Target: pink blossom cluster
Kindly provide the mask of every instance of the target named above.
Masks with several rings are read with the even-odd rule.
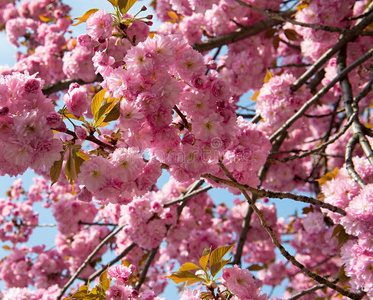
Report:
[[[106,236],[109,232],[109,228],[104,226],[90,226],[81,230],[73,235],[64,236],[60,233],[57,234],[55,240],[57,250],[60,255],[64,257],[68,264],[68,268],[69,272],[74,273],[81,265],[87,257]],[[87,265],[83,270],[80,276],[83,278],[88,278],[94,271],[94,263]],[[92,261],[99,260],[102,255],[107,252],[109,246],[105,245],[100,250],[93,258]]]
[[[37,246],[29,248],[22,246],[19,248],[13,247],[10,253],[0,266],[0,275],[7,288],[15,287],[22,288],[26,288],[30,284],[39,289],[47,289],[55,285],[61,287],[68,280],[62,273],[66,270],[67,264],[60,253],[55,250],[45,250],[45,246]]]
[[[168,165],[171,174],[181,181],[187,181],[212,168],[224,146],[228,146],[235,137],[235,130],[236,120],[228,86],[223,80],[215,74],[204,76],[206,68],[202,56],[185,43],[180,37],[175,35],[169,36],[156,35],[151,39],[149,38],[130,49],[125,57],[126,69],[121,68],[105,69],[103,74],[104,80],[103,87],[108,88],[108,93],[121,99],[121,116],[119,120],[119,128],[124,131],[122,136],[129,147],[137,147],[140,151],[149,150],[160,162]],[[172,116],[172,111],[176,104],[180,109],[177,117]],[[201,151],[201,147],[205,147],[206,151]]]
[[[264,120],[263,127],[270,133],[274,132],[290,117],[309,99],[311,98],[311,93],[307,90],[302,89],[295,92],[292,92],[290,88],[297,79],[291,74],[286,73],[281,75],[275,76],[269,79],[268,83],[265,83],[260,90],[256,103],[256,110]]]
[[[0,238],[2,242],[9,241],[15,244],[16,243],[20,243],[27,242],[33,230],[33,226],[38,225],[38,213],[33,211],[32,206],[30,203],[19,201],[12,200],[11,198],[7,199],[0,199],[0,225],[1,223]]]
[[[335,223],[342,225],[347,234],[351,235],[350,240],[344,244],[341,250],[342,262],[346,264],[345,271],[347,276],[351,277],[350,282],[355,290],[362,289],[367,292],[369,297],[373,296],[371,293],[373,284],[373,274],[370,267],[373,262],[373,250],[371,242],[372,235],[371,231],[372,225],[372,211],[373,203],[371,198],[373,178],[373,168],[366,159],[354,156],[353,161],[355,169],[361,178],[368,183],[364,188],[360,188],[355,181],[350,178],[345,167],[340,170],[335,178],[325,183],[322,188],[325,197],[325,201],[342,208],[346,210],[346,216],[342,216],[332,213],[328,213]]]
[[[72,21],[68,14],[71,8],[68,6],[57,1],[49,0],[41,0],[39,1],[25,1],[16,7],[14,1],[0,7],[0,24],[5,27],[8,40],[15,45],[19,46],[19,40],[22,39],[21,43],[27,47],[29,53],[25,54],[19,52],[17,55],[17,63],[11,68],[4,68],[0,71],[4,76],[16,71],[21,72],[27,71],[31,74],[37,73],[47,83],[64,79],[64,75],[62,71],[62,58],[66,45],[66,41],[64,35]]]
[[[257,215],[253,214],[250,228],[247,235],[245,244],[244,245],[242,257],[245,262],[253,264],[261,263],[265,264],[267,263],[276,257],[275,252],[276,247],[270,242],[270,238],[263,227]],[[223,227],[223,231],[225,234],[230,233],[235,233],[231,237],[232,239],[231,244],[235,239],[237,235],[239,235],[241,228],[241,223],[248,209],[248,203],[235,198],[234,202],[235,206],[230,209],[226,217],[227,221]],[[269,206],[263,203],[257,203],[257,207],[261,210],[267,223],[274,231],[277,237],[280,239],[282,226],[277,219],[277,212],[276,207],[272,204]]]
[[[259,281],[255,280],[252,274],[246,269],[241,269],[235,264],[234,267],[228,268],[224,268],[222,277],[224,281],[224,285],[235,295],[234,299],[257,300],[257,299],[262,300],[268,299],[266,294],[261,295],[261,285]]]
[[[1,113],[0,116],[1,127],[0,132],[0,175],[8,174],[11,176],[21,174],[30,166],[35,170],[49,170],[53,162],[60,159],[60,151],[62,151],[62,144],[60,140],[54,139],[54,135],[51,129],[51,124],[48,124],[48,116],[54,113],[54,107],[52,102],[44,96],[41,90],[43,82],[26,72],[25,74],[17,73],[0,77],[0,87],[1,91],[0,104]]]
[[[312,1],[308,6],[296,13],[296,20],[300,22],[314,24],[319,24],[333,26],[339,26],[343,28],[348,27],[349,23],[346,19],[351,16],[351,8],[354,4],[356,2],[351,0],[343,2],[335,0],[333,1],[322,0]],[[333,33],[325,31],[318,31],[312,28],[297,26],[297,32],[302,35],[304,40],[301,43],[302,53],[310,60],[316,60],[330,47],[338,41],[338,33]]]
[[[100,157],[94,157],[90,160],[84,163],[81,167],[81,171],[78,177],[80,184],[84,184],[88,192],[94,196],[94,200],[103,203],[110,203],[126,204],[130,203],[133,196],[145,193],[156,181],[161,174],[160,164],[156,159],[152,159],[147,163],[138,149],[134,148],[123,148],[116,149],[112,155],[110,160]]]
[[[0,222],[1,226],[0,233],[0,240],[4,241],[10,241],[14,244],[27,242],[33,230],[34,226],[38,224],[38,213],[33,211],[32,202],[28,200],[22,202],[21,198],[24,193],[22,186],[22,179],[18,179],[14,181],[13,185],[8,193],[9,197],[6,199],[0,199]]]
[[[214,218],[213,213],[214,203],[209,195],[204,193],[189,199],[176,223],[174,222],[165,239],[170,246],[163,248],[160,261],[165,261],[174,260],[182,264],[188,262],[198,263],[197,257],[193,257],[192,253],[202,253],[203,249],[211,247],[214,249],[223,244],[229,244],[230,238],[221,235],[212,228],[217,228],[221,226],[223,222],[221,218]],[[174,200],[181,196],[183,191],[189,186],[190,182],[180,184],[175,179],[171,179],[168,183],[163,186],[162,191],[164,197],[170,201]],[[211,214],[205,214],[205,211],[211,211]]]
[[[60,289],[57,285],[53,285],[51,286],[50,286],[46,289],[40,289],[32,290],[28,288],[23,288],[13,287],[4,292],[2,300],[17,300],[30,299],[51,300],[55,300],[58,296],[60,293]]]
[[[100,9],[89,17],[86,23],[86,27],[89,35],[94,39],[101,42],[108,38],[112,35],[113,28],[113,17],[103,9]]]
[[[151,289],[145,289],[139,292],[132,286],[130,280],[131,275],[133,277],[136,271],[136,267],[133,265],[128,266],[120,265],[116,265],[108,268],[108,274],[115,284],[110,287],[105,293],[107,300],[125,300],[129,299],[138,300],[161,300],[161,298],[157,297]]]
[[[78,200],[72,194],[67,192],[68,193],[60,193],[58,197],[58,201],[51,203],[52,213],[57,222],[59,232],[64,235],[68,235],[76,233],[83,227],[80,223],[89,223],[93,221],[98,211],[94,204],[90,203],[86,203]]]
[[[163,208],[163,204],[169,199],[160,191],[156,192],[149,192],[140,198],[134,198],[131,203],[121,208],[121,217],[119,220],[119,224],[126,224],[123,230],[123,234],[128,238],[133,241],[141,247],[145,249],[150,250],[160,245],[166,234],[167,227],[173,225],[176,221],[176,208],[172,207],[168,208]]]

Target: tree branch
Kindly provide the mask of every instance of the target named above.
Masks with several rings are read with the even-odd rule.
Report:
[[[292,91],[295,91],[301,87],[307,80],[313,76],[322,65],[350,41],[354,39],[357,35],[353,33],[354,30],[359,31],[363,30],[367,26],[373,22],[373,3],[371,3],[369,7],[368,11],[366,15],[356,26],[352,28],[352,32],[348,33],[336,44],[322,55],[298,80],[294,83],[292,87],[291,86]]]
[[[123,229],[123,227],[127,224],[124,224],[112,231],[102,240],[85,260],[75,273],[65,285],[60,292],[59,297],[58,295],[57,300],[60,300],[61,298],[68,288],[75,280],[91,260],[105,244],[121,230]]]
[[[209,51],[217,47],[219,47],[236,42],[251,36],[258,34],[275,26],[283,23],[283,21],[277,20],[270,18],[266,18],[255,23],[251,25],[240,28],[233,32],[223,35],[215,37],[197,44],[191,45],[194,49],[202,53],[203,52]],[[281,16],[287,17],[290,16],[296,12],[296,8],[285,12],[280,12]]]
[[[235,0],[235,2],[239,3],[241,5],[249,8],[259,13],[269,17],[273,19],[285,22],[304,27],[312,28],[316,30],[320,30],[330,32],[336,32],[345,34],[348,33],[352,33],[360,35],[368,36],[372,36],[373,35],[373,31],[366,31],[343,28],[324,25],[313,24],[307,23],[299,22],[291,18],[285,17],[278,14],[272,13],[268,11],[260,9],[256,7],[246,3],[239,0]]]
[[[329,281],[325,278],[311,271],[306,267],[298,261],[284,248],[278,240],[272,228],[267,224],[262,212],[258,209],[254,202],[249,196],[245,190],[246,189],[241,189],[241,192],[247,200],[249,204],[253,209],[258,216],[260,220],[262,225],[265,229],[274,243],[280,251],[283,256],[295,266],[299,268],[301,271],[314,280],[321,284],[325,285],[330,288],[338,292],[343,295],[351,298],[352,299],[360,300],[366,293],[361,293],[359,294],[344,290],[344,289]],[[234,178],[224,166],[223,170],[229,178]]]
[[[92,274],[90,276],[86,281],[86,284],[89,280],[90,282],[93,280],[97,277],[101,275],[101,273],[105,271],[109,265],[112,265],[116,263],[121,259],[127,255],[137,244],[135,243],[133,243],[123,250],[121,254],[116,257],[116,258],[112,260],[107,264],[102,266],[101,269],[100,269],[96,271]]]
[[[365,61],[370,58],[373,53],[373,49],[371,49],[363,55],[348,66],[339,74],[335,77],[325,86],[309,100],[290,118],[269,138],[272,143],[282,132],[286,130],[306,112],[311,106],[331,89],[334,85],[355,68]],[[373,12],[372,15],[372,20],[373,18]]]
[[[279,199],[290,199],[301,202],[315,205],[346,216],[346,212],[343,209],[321,201],[314,198],[300,195],[293,194],[288,192],[277,192],[254,188],[247,185],[225,179],[209,174],[205,174],[201,176],[201,177],[215,181],[215,182],[224,184],[242,190],[246,190],[260,197],[265,197]]]
[[[81,85],[89,84],[97,82],[102,82],[103,80],[102,76],[98,73],[96,77],[93,81],[89,82],[86,82],[80,79],[68,79],[64,80],[51,84],[45,85],[42,91],[45,96],[48,96],[59,91],[68,89],[71,83],[77,83]]]

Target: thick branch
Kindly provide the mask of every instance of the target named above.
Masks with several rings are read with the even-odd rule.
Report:
[[[86,82],[80,79],[68,79],[64,80],[51,84],[45,85],[42,91],[44,95],[48,96],[51,94],[64,90],[68,89],[71,83],[77,83],[80,85],[90,84],[96,82],[102,82],[103,80],[102,76],[99,73],[94,80],[90,82]]]
[[[353,151],[359,140],[359,135],[355,134],[350,138],[350,139],[347,144],[346,149],[345,160],[346,164],[346,168],[351,178],[362,188],[366,185],[366,184],[355,170],[352,158],[352,155]]]

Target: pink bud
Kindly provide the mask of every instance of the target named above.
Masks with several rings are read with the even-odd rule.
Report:
[[[87,133],[83,128],[79,126],[75,126],[75,133],[79,139],[84,140],[85,140],[86,136],[87,138]]]

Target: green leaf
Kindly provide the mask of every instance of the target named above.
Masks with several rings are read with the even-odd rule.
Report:
[[[167,276],[165,277],[171,279],[177,284],[184,282],[187,282],[187,285],[202,281],[206,281],[205,280],[202,276],[196,275],[188,271],[182,271],[180,272],[176,272],[169,276]]]
[[[338,282],[339,284],[343,284],[349,281],[350,277],[348,277],[345,273],[345,264],[343,264],[340,268],[338,272],[337,277],[339,279]]]
[[[207,266],[209,259],[211,249],[204,249],[203,254],[203,255],[199,260],[199,262],[203,270],[206,271]]]
[[[127,13],[131,7],[135,4],[137,0],[118,0],[118,7],[121,12],[123,15]]]
[[[91,111],[93,116],[95,117],[95,116],[99,110],[102,102],[103,102],[105,94],[106,94],[107,89],[105,89],[100,91],[93,97],[91,105]]]
[[[214,276],[227,264],[232,260],[230,259],[226,259],[228,260],[223,259],[221,260],[220,261],[216,263],[211,265],[211,275]]]
[[[186,263],[184,264],[180,267],[179,272],[182,271],[200,270],[201,269],[198,265],[191,263]]]
[[[79,287],[79,290],[72,295],[72,296],[68,298],[64,298],[64,300],[82,299],[87,295],[88,291],[88,286],[82,285],[84,286]]]
[[[340,169],[336,168],[332,171],[334,172],[329,172],[321,177],[320,179],[316,179],[316,182],[317,180],[320,186],[321,186],[326,183],[326,182],[331,180],[335,178],[337,175],[339,171],[339,170]]]
[[[268,83],[271,78],[274,77],[274,74],[267,69],[267,71],[264,81],[266,83]]]
[[[101,106],[95,116],[95,126],[100,126],[103,122],[105,118],[106,115],[113,109],[115,105],[118,100],[118,98],[112,98],[108,97],[110,98],[106,98],[102,101]]]
[[[289,39],[288,40],[295,41],[299,41],[298,34],[295,30],[291,29],[285,29],[284,32],[285,36]]]
[[[69,183],[72,184],[73,184],[77,177],[74,160],[70,151],[68,158],[66,162],[65,169],[65,174],[67,178]]]
[[[249,268],[248,266],[248,270],[253,271],[257,271],[265,269],[265,266],[261,266],[257,264],[255,264],[251,265]]]
[[[100,285],[104,291],[105,293],[106,291],[110,286],[111,281],[112,280],[108,279],[108,272],[109,266],[100,276]]]
[[[61,151],[61,159],[57,161],[54,162],[50,170],[51,186],[58,181],[59,178],[62,170],[63,160],[63,151]]]
[[[75,164],[75,168],[77,176],[80,172],[80,168],[82,164],[85,160],[79,156],[75,156],[74,158]]]
[[[88,18],[93,14],[99,10],[100,9],[91,9],[87,11],[83,16],[78,18],[74,18],[74,20],[79,20],[79,22],[75,24],[71,25],[72,26],[76,26],[87,21]]]
[[[338,235],[341,230],[344,230],[344,227],[340,224],[339,224],[334,228],[331,239],[336,236]]]
[[[110,112],[108,113],[103,121],[105,123],[112,121],[113,121],[117,120],[120,116],[120,101],[118,101],[114,106]]]
[[[119,10],[124,14],[126,13],[123,13],[124,9],[125,9],[128,2],[128,0],[118,0],[117,3]]]
[[[256,101],[260,93],[260,91],[258,91],[254,93],[251,99],[252,101]]]
[[[231,251],[234,246],[235,245],[231,245],[229,246],[224,246],[216,248],[211,254],[210,263],[211,266],[217,263],[230,251]]]
[[[78,118],[76,117],[67,110],[64,110],[63,115],[63,119],[69,118],[67,119],[73,119],[78,120],[84,122],[82,121],[86,121],[84,117],[82,116],[81,116]]]
[[[168,11],[167,14],[174,20],[178,20],[179,18],[177,14],[173,11]]]
[[[117,7],[118,3],[118,0],[107,0],[114,6],[112,7]]]
[[[348,235],[345,231],[343,227],[342,231],[341,229],[337,236],[338,242],[338,248],[340,248],[350,239],[350,235]]]
[[[81,151],[77,151],[76,154],[76,156],[81,158],[86,161],[89,161],[90,159],[90,157],[85,153]]]

